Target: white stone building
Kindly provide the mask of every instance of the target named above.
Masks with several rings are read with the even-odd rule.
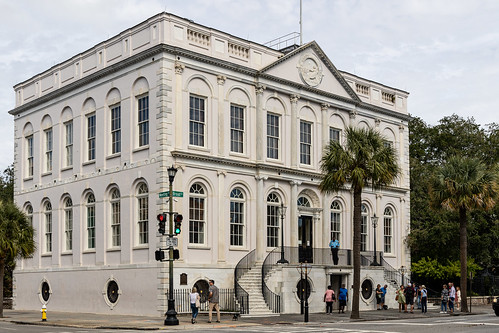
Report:
[[[407,92],[337,70],[315,41],[282,52],[163,12],[15,86],[16,106],[11,112],[15,122],[15,201],[30,217],[36,232],[37,250],[32,259],[19,262],[15,272],[14,306],[18,309],[38,309],[45,303],[49,310],[158,315],[165,312],[169,265],[155,261],[155,250],[166,242],[158,233],[156,215],[169,209],[167,201],[158,194],[168,190],[167,168],[174,164],[178,169],[173,189],[184,193],[174,204],[174,210],[185,215],[179,241],[180,259],[174,262],[174,288],[188,288],[213,278],[220,288],[234,289],[234,268],[246,254],[256,273],[270,252],[281,245],[280,226],[282,221],[288,264],[271,266],[265,280],[270,290],[280,296],[280,312],[299,312],[297,256],[299,246],[313,263],[309,278],[311,311],[324,311],[322,296],[327,285],[352,284],[352,268],[345,250],[338,266],[333,266],[327,245],[333,234],[339,238],[343,250],[352,247],[352,197],[349,191],[327,196],[319,191],[321,153],[329,140],[342,140],[343,131],[347,126],[376,127],[397,150],[403,174],[391,188],[375,193],[367,188],[363,195],[363,251],[372,251],[375,235],[385,266],[363,268],[361,280],[376,284],[389,279],[389,264],[396,269],[410,264],[409,251],[404,241],[409,231],[409,145]],[[255,299],[261,298],[262,288],[250,291],[249,313],[261,311]],[[361,302],[362,309],[373,309],[373,294],[365,293]],[[371,228],[370,216],[380,216],[378,229]],[[277,206],[287,206],[285,218],[281,219]]]

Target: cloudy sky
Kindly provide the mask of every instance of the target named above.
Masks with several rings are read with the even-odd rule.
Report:
[[[477,123],[482,125],[499,121],[499,0],[303,0],[303,42],[316,40],[338,69],[410,92],[408,105],[411,115],[421,117],[426,123],[435,124],[443,117],[455,113],[465,118],[474,117]],[[198,23],[259,43],[263,43],[292,32],[299,32],[299,0],[14,0],[0,0],[0,140],[0,172],[13,162],[13,117],[7,113],[15,107],[13,86],[127,29],[160,12],[165,11],[193,20]]]

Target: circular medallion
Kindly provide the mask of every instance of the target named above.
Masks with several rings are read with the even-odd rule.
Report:
[[[321,82],[323,77],[323,72],[322,67],[318,59],[314,55],[310,54],[306,54],[301,57],[297,66],[300,76],[303,82],[310,86],[314,87],[318,86]]]

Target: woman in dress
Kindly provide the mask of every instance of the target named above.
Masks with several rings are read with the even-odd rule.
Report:
[[[198,310],[200,305],[200,296],[198,292],[196,287],[193,287],[192,291],[190,294],[190,301],[192,313],[192,317],[191,321],[193,325],[196,321],[196,318],[198,314]]]
[[[399,312],[403,311],[402,310],[406,311],[405,304],[405,299],[404,286],[402,285],[401,284],[400,289],[397,290],[396,295],[396,300],[398,301],[399,307]]]
[[[443,284],[443,289],[441,293],[441,309],[440,313],[447,313],[447,305],[449,298],[449,292],[447,288],[447,285]]]
[[[460,308],[461,298],[461,293],[459,285],[457,288],[456,286],[456,308],[458,309]]]

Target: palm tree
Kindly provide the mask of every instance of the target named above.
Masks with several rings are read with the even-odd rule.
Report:
[[[6,201],[4,202],[0,202],[0,296],[3,304],[3,283],[6,263],[19,258],[27,258],[33,254],[35,250],[34,231],[27,218],[12,201]],[[0,318],[3,318],[3,306],[0,306]]]
[[[475,158],[454,156],[448,159],[448,161],[437,170],[431,184],[430,191],[430,198],[434,208],[444,208],[448,210],[458,212],[459,216],[460,230],[460,264],[461,308],[461,312],[468,312],[466,297],[467,296],[467,215],[469,211],[476,209],[488,209],[493,208],[498,198],[497,170],[490,170],[480,160]]]
[[[369,186],[378,189],[393,183],[400,171],[397,161],[396,153],[392,145],[386,143],[380,133],[373,129],[358,129],[350,127],[345,131],[345,140],[344,147],[338,142],[332,140],[325,150],[321,162],[321,169],[324,176],[319,187],[322,192],[335,193],[349,186],[353,193],[354,210],[353,219],[353,264],[354,268],[353,295],[351,318],[355,319],[359,318],[360,264],[361,234],[361,214],[362,192],[365,186]]]

